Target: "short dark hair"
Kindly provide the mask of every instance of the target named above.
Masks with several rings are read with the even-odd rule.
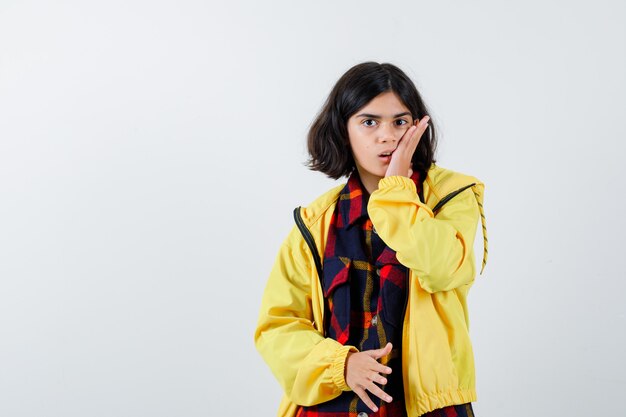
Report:
[[[411,113],[413,119],[422,119],[426,114],[430,117],[428,130],[421,138],[412,159],[413,170],[420,172],[420,178],[424,178],[432,163],[436,162],[434,157],[437,141],[436,130],[427,108],[414,84],[406,74],[393,64],[368,61],[355,65],[342,75],[333,88],[321,110],[311,125],[307,137],[307,146],[310,157],[305,164],[310,170],[322,172],[332,179],[338,179],[344,176],[348,177],[356,167],[350,148],[347,126],[350,117],[381,93],[392,91],[396,94]]]

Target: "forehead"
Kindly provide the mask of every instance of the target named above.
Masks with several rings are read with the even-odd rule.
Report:
[[[395,93],[391,91],[389,92],[381,93],[356,112],[356,114],[364,113],[375,114],[384,117],[393,117],[399,113],[408,112],[409,110]]]

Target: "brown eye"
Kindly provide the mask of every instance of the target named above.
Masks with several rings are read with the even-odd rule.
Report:
[[[371,126],[373,125],[368,125],[367,122],[376,122],[372,119],[366,119],[368,120],[364,120],[363,123],[364,124],[367,126]]]

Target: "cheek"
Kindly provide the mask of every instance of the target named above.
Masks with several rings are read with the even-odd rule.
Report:
[[[369,152],[371,145],[367,143],[364,143],[364,141],[359,141],[357,140],[354,144],[353,142],[352,149],[353,153],[355,153],[363,155]]]

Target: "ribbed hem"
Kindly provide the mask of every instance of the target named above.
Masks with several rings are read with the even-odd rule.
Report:
[[[379,180],[378,187],[380,188],[399,187],[407,189],[412,191],[416,193],[417,191],[415,182],[410,178],[405,176],[399,175],[395,175],[391,176],[385,177]]]
[[[358,349],[356,347],[348,345],[344,345],[337,349],[331,367],[331,373],[333,381],[341,391],[351,391],[351,388],[347,384],[345,380],[344,374],[345,370],[345,363],[347,358],[348,352],[358,352]]]
[[[436,393],[418,395],[414,399],[416,402],[416,411],[419,416],[437,409],[452,405],[469,403],[477,400],[476,392],[474,388],[470,388],[468,389],[463,389],[453,390]]]

